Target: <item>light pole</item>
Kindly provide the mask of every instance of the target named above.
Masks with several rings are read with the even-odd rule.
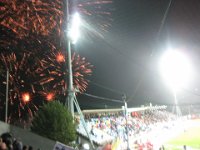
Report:
[[[181,88],[187,85],[193,74],[193,71],[190,63],[188,59],[184,54],[179,51],[175,50],[169,50],[165,52],[161,59],[160,66],[160,68],[162,75],[167,83],[171,88],[173,91],[174,100],[175,106],[175,111],[177,116],[181,116],[181,111],[178,105],[177,95],[177,91]]]
[[[182,116],[182,113],[180,108],[178,104],[177,96],[177,92],[176,89],[173,89],[173,93],[175,105],[174,109],[176,110],[174,111],[177,116],[178,117]]]
[[[127,142],[127,150],[130,150],[129,139],[129,135],[128,122],[128,117],[127,119],[128,115],[127,104],[126,100],[126,96],[125,93],[122,97],[124,104],[124,114],[126,122],[126,128]]]
[[[79,35],[79,31],[80,19],[78,13],[76,13],[72,16],[69,15],[69,4],[68,0],[66,0],[67,6],[66,5],[67,19],[67,47],[68,65],[68,95],[66,100],[65,105],[68,105],[68,108],[71,113],[73,118],[74,118],[74,105],[75,95],[75,91],[73,83],[72,63],[71,56],[71,44],[75,44],[77,40]]]
[[[6,101],[5,114],[5,121],[7,124],[8,120],[8,105],[9,91],[9,71],[7,68],[6,82]]]
[[[74,103],[73,103],[75,96],[75,92],[73,86],[73,79],[72,68],[71,53],[71,44],[69,40],[68,40],[67,44],[67,48],[68,62],[68,81],[69,79],[68,88],[68,95],[66,101],[66,105],[68,105],[68,108],[71,113],[73,118],[74,118]]]
[[[82,113],[77,100],[76,97],[75,93],[77,89],[74,88],[73,81],[72,63],[71,56],[71,44],[75,44],[79,36],[79,28],[81,21],[80,23],[80,18],[78,13],[76,13],[72,16],[70,16],[69,11],[69,2],[70,1],[66,0],[66,4],[67,22],[67,44],[68,66],[68,82],[69,80],[68,87],[68,95],[65,102],[65,105],[68,105],[68,108],[72,115],[74,121],[74,103],[80,116],[81,121],[88,137],[92,146],[93,149],[95,149],[95,147],[93,143],[92,139],[90,135]]]

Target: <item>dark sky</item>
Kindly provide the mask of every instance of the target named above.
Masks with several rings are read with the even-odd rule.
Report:
[[[191,84],[177,92],[179,103],[182,104],[200,104],[200,79],[198,78],[199,70],[200,50],[199,52],[200,30],[200,0],[172,0],[172,2],[161,32],[158,34],[164,15],[169,4],[169,0],[114,0],[112,5],[114,9],[110,17],[113,18],[112,25],[104,35],[104,38],[93,38],[86,40],[79,41],[76,47],[78,52],[94,65],[92,76],[89,78],[91,82],[86,92],[90,94],[102,97],[107,97],[113,99],[121,99],[123,93],[127,94],[128,106],[132,107],[145,104],[151,102],[154,104],[173,104],[174,101],[172,92],[160,76],[158,68],[159,60],[162,53],[166,50],[169,43],[175,48],[181,50],[188,55],[192,62],[196,73],[196,77]],[[78,95],[78,100],[82,108],[89,108],[118,107],[122,105],[122,104],[94,98],[87,96],[82,96]]]

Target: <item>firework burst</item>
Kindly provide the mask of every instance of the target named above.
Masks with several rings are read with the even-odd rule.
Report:
[[[49,102],[54,100],[56,96],[56,92],[51,90],[47,90],[45,89],[39,92],[45,99],[45,100]]]
[[[64,41],[62,34],[66,24],[65,19],[67,18],[64,11],[66,6],[65,1],[59,0],[49,1],[51,0],[27,0],[23,1],[19,0],[0,0],[0,33],[1,31],[0,42],[1,58],[0,62],[3,66],[3,70],[9,70],[9,121],[12,122],[19,119],[20,120],[28,116],[32,116],[42,102],[38,102],[38,96],[40,100],[52,101],[57,95],[66,96],[67,92],[67,81],[66,77],[68,73],[66,63],[66,54],[57,49],[63,49]],[[113,2],[109,0],[80,0],[78,1],[70,0],[70,14],[76,10],[79,12],[84,19],[87,26],[93,22],[93,26],[97,26],[104,31],[109,27],[110,17],[110,8],[105,7]],[[72,61],[74,85],[76,87],[81,91],[85,91],[88,84],[86,77],[91,74],[92,65],[89,63],[82,57],[74,53],[72,55]],[[5,100],[5,91],[3,90],[0,94],[0,106],[1,112],[5,112]],[[3,72],[0,77],[1,79],[0,88],[5,89],[6,80],[5,75],[7,73]],[[3,113],[1,113],[2,119]]]
[[[79,89],[81,92],[85,91],[88,85],[88,83],[86,79],[85,80],[86,76],[87,75],[91,75],[92,71],[91,68],[93,67],[90,63],[86,61],[85,57],[81,57],[80,55],[75,55],[77,54],[73,53],[72,58],[72,66],[73,66],[72,68],[73,72],[74,84],[78,90]]]
[[[34,95],[36,92],[35,88],[36,84],[36,74],[40,72],[41,69],[35,69],[38,67],[34,65],[30,66],[30,61],[32,56],[29,54],[25,54],[22,56],[17,56],[13,53],[9,55],[5,55],[1,54],[1,64],[3,64],[3,70],[9,70],[9,103],[9,116],[9,121],[12,122],[19,119],[23,119],[27,117],[32,117],[34,113],[38,108],[36,107],[38,106],[34,104]],[[1,80],[2,78],[3,83],[0,84],[1,85],[1,89],[5,89],[5,88],[6,80],[4,75],[7,73],[2,73]],[[4,98],[1,97],[0,101],[1,105],[5,106],[5,102]]]
[[[45,68],[45,73],[41,73],[42,79],[40,82],[41,85],[44,86],[47,84],[49,86],[50,84],[52,88],[59,94],[66,94],[67,85],[66,82],[66,76],[68,73],[64,57],[66,55],[59,52],[53,52],[49,54],[51,55],[46,56],[46,59],[43,60],[43,63],[46,69]],[[80,57],[80,55],[73,53],[72,58],[72,64],[74,84],[81,92],[85,91],[88,84],[87,80],[86,79],[87,76],[91,75],[92,71],[92,69],[91,71],[92,65],[88,62],[86,61],[84,57]]]
[[[4,1],[0,1],[1,4],[0,9],[0,24],[5,27],[11,30],[15,33],[21,38],[21,37],[26,36],[32,32],[34,32],[38,33],[42,35],[47,35],[54,29],[60,30],[61,28],[63,12],[62,11],[62,5],[61,1],[57,0],[53,1],[35,0],[24,1],[18,0],[2,0]]]
[[[25,36],[30,36],[33,32],[45,36],[55,32],[61,35],[62,28],[65,26],[64,21],[66,17],[64,10],[67,9],[63,6],[66,6],[65,1],[59,0],[52,1],[48,0],[30,0],[26,1],[16,0],[0,0],[0,24],[5,27],[11,30],[18,35],[19,39]],[[113,2],[110,0],[80,0],[75,1],[71,0],[69,4],[70,4],[70,12],[77,11],[82,14],[87,23],[92,22],[93,25],[100,28],[100,29],[105,31],[108,26],[109,28],[111,20],[110,18],[111,10],[108,4],[110,4]]]
[[[87,29],[89,25],[90,27],[91,28],[91,24],[93,28],[95,27],[96,30],[99,29],[103,31],[107,31],[108,27],[110,27],[112,22],[111,13],[113,10],[111,4],[114,2],[111,0],[86,0],[88,1],[82,0],[77,1],[77,5],[78,13],[79,11],[82,15],[85,21],[85,22],[89,23],[86,26]],[[93,29],[89,29],[92,30],[94,30]]]

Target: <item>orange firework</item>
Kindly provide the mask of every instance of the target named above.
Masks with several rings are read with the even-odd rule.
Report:
[[[64,56],[65,55],[60,52],[58,52],[52,51],[50,54],[46,55],[46,57],[43,62],[43,64],[45,68],[45,73],[41,73],[42,79],[41,81],[40,79],[40,83],[42,86],[49,85],[47,86],[51,85],[52,89],[55,91],[57,91],[57,94],[66,94],[67,86],[66,80],[66,76],[68,73],[65,62],[65,58],[63,61],[58,61],[57,59],[58,55],[63,57],[62,58],[63,60]],[[80,56],[80,55],[73,53],[72,56],[72,63],[73,75],[74,85],[82,92],[86,90],[88,83],[88,79],[87,81],[86,77],[91,75],[93,66],[88,62],[87,62],[85,58]]]
[[[33,116],[34,112],[38,109],[37,106],[38,106],[34,101],[32,95],[36,93],[37,92],[35,88],[36,85],[38,87],[37,83],[37,79],[35,82],[35,78],[40,72],[38,68],[37,66],[33,64],[29,64],[29,63],[31,59],[31,54],[23,54],[22,56],[16,55],[12,53],[7,55],[5,54],[1,54],[0,57],[0,61],[3,66],[3,70],[9,70],[9,102],[8,100],[9,108],[9,114],[8,112],[9,120],[10,122],[14,123],[15,120],[19,119],[26,118],[26,116]],[[5,75],[7,74],[3,71],[0,77],[1,81],[5,81],[2,83],[0,83],[0,88],[3,90],[5,89],[6,80]],[[0,94],[0,106],[4,106],[3,95]],[[41,66],[40,70],[42,70]],[[5,93],[5,91],[1,92]]]
[[[62,24],[62,15],[63,17],[62,5],[60,1],[58,0],[53,1],[35,0],[24,1],[18,0],[3,0],[5,1],[1,1],[0,12],[0,24],[8,28],[19,35],[21,37],[26,36],[32,32],[38,33],[44,35],[48,35],[53,29],[57,29],[57,30],[61,29],[60,25]]]
[[[58,0],[0,0],[0,30],[1,34],[0,39],[0,47],[1,51],[0,56],[0,61],[3,66],[3,72],[0,76],[2,82],[0,85],[0,89],[5,89],[6,78],[5,77],[6,73],[4,71],[9,70],[10,73],[9,78],[9,115],[10,121],[12,121],[30,116],[32,116],[34,113],[43,102],[42,100],[51,101],[57,96],[66,96],[67,92],[67,81],[66,77],[68,73],[66,61],[67,57],[63,49],[65,42],[63,35],[66,23],[66,1]],[[113,2],[110,0],[69,0],[69,13],[72,14],[75,10],[79,12],[87,24],[88,27],[96,33],[96,28],[99,28],[105,31],[110,24],[110,8],[106,7]],[[88,85],[88,80],[86,79],[92,72],[92,65],[83,57],[74,53],[72,55],[72,63],[74,86],[78,88],[81,92],[85,91]],[[4,106],[5,93],[5,91],[1,91],[0,96],[0,115],[3,119]],[[93,28],[93,27],[95,27],[95,32]]]
[[[21,38],[25,36],[30,36],[33,32],[45,36],[56,32],[59,36],[60,35],[65,22],[66,16],[65,11],[66,7],[65,1],[59,0],[53,0],[55,1],[47,0],[30,0],[26,1],[18,0],[1,0],[0,11],[0,25],[1,25],[11,30],[15,33]],[[82,14],[82,15],[87,22],[104,30],[109,26],[111,21],[110,17],[105,17],[110,15],[111,10],[108,4],[110,4],[113,2],[110,0],[76,0],[71,0],[69,4],[70,4],[70,12],[77,11]],[[75,3],[78,5],[71,5]]]
[[[59,52],[56,56],[56,58],[57,62],[61,63],[65,62],[65,59],[63,54]]]
[[[52,88],[47,86],[42,88],[44,89],[40,91],[37,92],[48,102],[55,100],[55,98],[58,93],[56,93],[56,90],[52,90]]]
[[[46,98],[47,101],[51,101],[55,98],[55,94],[53,93],[47,93]]]
[[[31,98],[30,100],[30,94],[28,93],[23,93],[22,96],[22,100],[25,104],[26,103],[30,102]]]

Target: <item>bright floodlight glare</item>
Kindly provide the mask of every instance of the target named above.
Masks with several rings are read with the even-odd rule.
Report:
[[[78,13],[75,13],[72,18],[72,21],[70,25],[69,34],[69,38],[70,38],[72,43],[75,44],[76,43],[78,39],[80,34],[79,31],[80,24],[81,22],[80,17]]]
[[[84,143],[83,146],[84,150],[89,150],[90,148],[89,144],[88,143]]]
[[[173,90],[177,90],[177,88],[183,87],[188,84],[188,83],[192,76],[192,68],[190,63],[188,59],[185,55],[178,51],[168,50],[170,51],[166,51],[161,59],[160,68],[162,74],[167,83],[170,85]]]

